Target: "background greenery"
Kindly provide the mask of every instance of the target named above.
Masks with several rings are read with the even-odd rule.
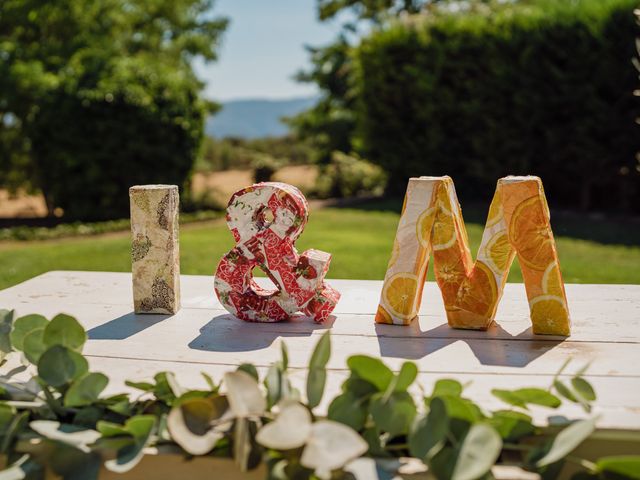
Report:
[[[202,138],[203,117],[215,107],[201,98],[201,86],[190,66],[195,56],[214,61],[227,20],[212,16],[212,0],[158,0],[151,5],[141,0],[70,1],[6,0],[0,7],[0,186],[30,188],[44,192],[51,213],[62,206],[66,219],[127,218],[129,185],[136,183],[177,183],[183,187],[183,211],[201,209],[205,203],[189,190],[189,174],[240,168],[253,169],[265,180],[282,165],[318,163],[322,169],[312,196],[329,197],[364,195],[403,191],[408,175],[452,174],[463,202],[489,197],[498,176],[529,172],[542,176],[551,206],[632,213],[640,211],[640,166],[636,154],[640,147],[636,118],[640,116],[638,99],[633,97],[639,77],[631,62],[638,30],[633,13],[636,0],[522,0],[509,3],[477,0],[452,13],[446,1],[317,0],[320,20],[340,19],[346,10],[350,18],[333,44],[309,48],[312,68],[298,75],[299,80],[316,84],[322,93],[316,106],[288,121],[293,132],[287,137],[247,140]],[[358,210],[325,209],[316,212],[299,246],[320,248],[335,254],[330,276],[346,278],[383,278],[397,221],[398,201],[370,205]],[[639,283],[640,227],[636,221],[618,216],[612,221],[592,216],[553,215],[566,281]],[[130,270],[128,233],[112,233],[106,236],[42,242],[0,244],[0,259],[6,268],[0,275],[0,288],[52,269]],[[232,242],[223,222],[190,226],[183,230],[183,273],[209,273]],[[86,227],[80,224],[60,227],[49,235],[126,229],[126,221]],[[471,241],[476,247],[484,219],[482,213],[469,216]],[[0,238],[50,238],[24,227]],[[520,279],[515,269],[510,280]]]
[[[0,140],[6,153],[0,161],[0,183],[12,185],[27,176],[29,185],[43,192],[50,215],[59,207],[67,217],[78,219],[122,218],[128,216],[128,187],[139,183],[167,183],[184,185],[200,149],[205,115],[215,106],[199,96],[203,86],[192,70],[192,59],[215,60],[219,40],[228,20],[210,16],[213,0],[102,0],[7,0],[0,4]]]
[[[435,16],[407,17],[373,33],[355,49],[355,89],[358,103],[357,122],[365,157],[386,169],[391,176],[390,189],[403,190],[406,177],[424,174],[453,176],[462,198],[486,197],[493,189],[496,179],[508,174],[534,174],[542,177],[550,203],[588,210],[595,208],[640,211],[640,165],[633,155],[640,149],[640,136],[634,121],[640,110],[633,92],[637,85],[637,74],[631,66],[637,29],[633,12],[636,0],[581,0],[572,2],[541,0],[463,14],[442,13]]]
[[[372,202],[359,209],[326,208],[312,211],[309,222],[297,245],[299,250],[314,248],[330,252],[333,256],[328,278],[383,279],[399,217],[395,210],[400,207],[394,202]],[[584,217],[569,215],[553,217],[553,225],[557,240],[564,280],[569,283],[640,283],[640,227],[630,231],[628,223],[593,218],[586,224]],[[130,233],[122,232],[100,236],[36,242],[14,242],[0,243],[0,289],[14,284],[50,270],[130,271]],[[181,270],[183,274],[213,275],[218,261],[234,244],[225,222],[221,220],[184,226],[181,232]],[[472,251],[474,255],[481,239],[486,208],[464,209]],[[522,281],[516,262],[508,281]]]

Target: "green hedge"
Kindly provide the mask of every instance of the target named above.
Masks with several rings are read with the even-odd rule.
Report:
[[[202,137],[206,107],[198,97],[198,86],[196,81],[177,79],[160,72],[150,82],[135,75],[123,79],[111,78],[110,92],[100,98],[101,91],[97,88],[90,97],[79,90],[69,92],[61,89],[42,99],[38,112],[26,129],[32,143],[31,154],[41,180],[42,189],[48,204],[63,209],[65,218],[90,221],[129,217],[129,186],[140,184],[175,184],[183,186],[195,161]],[[136,89],[144,93],[138,98],[130,94]],[[153,67],[149,67],[149,76],[157,71]]]
[[[372,34],[354,51],[357,68],[355,87],[359,102],[358,127],[363,154],[390,172],[390,190],[403,191],[408,176],[449,174],[454,178],[461,197],[489,199],[497,179],[507,174],[535,174],[541,176],[552,205],[605,209],[616,208],[640,210],[640,175],[636,153],[640,148],[640,132],[635,120],[639,115],[638,99],[632,95],[639,77],[632,64],[638,30],[633,14],[638,0],[550,0],[527,5],[510,5],[491,12],[445,14],[429,18],[411,17]]]

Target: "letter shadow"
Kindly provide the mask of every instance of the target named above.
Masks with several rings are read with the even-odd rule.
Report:
[[[323,325],[316,323],[308,317],[301,315],[294,316],[290,321],[269,323],[249,322],[243,321],[230,314],[222,314],[213,318],[200,329],[200,334],[187,345],[191,348],[197,350],[217,352],[243,352],[263,349],[269,346],[277,339],[281,337],[297,337],[310,336],[314,331],[330,329],[335,321],[336,317],[331,315]]]
[[[172,316],[173,315],[155,314],[137,314],[131,312],[109,321],[101,325],[91,328],[88,332],[88,338],[92,340],[122,340],[130,337]]]
[[[400,328],[411,329],[407,332],[397,333],[398,326],[376,324],[376,330],[381,356],[417,360],[428,356],[458,341],[465,342],[482,365],[522,368],[562,343],[566,338],[557,336],[533,335],[530,327],[515,336],[504,330],[500,325],[495,322],[485,331],[463,330],[453,329],[446,323],[427,331],[421,331],[419,322],[415,321],[409,326]]]

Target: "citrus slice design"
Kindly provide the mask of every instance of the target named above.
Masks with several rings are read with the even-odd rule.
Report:
[[[440,251],[434,254],[434,264],[435,276],[443,298],[445,306],[454,305],[456,300],[458,290],[463,281],[466,277],[464,263],[459,251],[454,248]]]
[[[395,239],[393,244],[391,257],[388,264],[388,268],[391,268],[397,261],[399,257],[400,251],[400,245],[397,239]]]
[[[503,219],[503,208],[501,196],[501,190],[497,189],[494,195],[494,197],[490,206],[487,220],[486,224],[486,228],[492,226],[496,224]]]
[[[505,231],[498,231],[490,239],[485,248],[485,255],[488,265],[496,274],[501,275],[510,265],[513,253],[511,245]]]
[[[564,290],[562,284],[561,276],[559,268],[557,262],[554,261],[549,264],[544,273],[542,279],[542,283],[543,293],[556,296],[563,298],[564,296]]]
[[[469,312],[472,312],[487,318],[491,316],[496,305],[498,293],[495,277],[493,273],[486,264],[477,260],[469,277],[464,280],[457,294],[456,306]]]
[[[418,280],[416,275],[407,273],[399,273],[394,275],[385,283],[385,287],[382,294],[385,305],[388,309],[391,315],[404,320],[409,320],[416,314],[413,312],[418,286]]]
[[[382,305],[379,305],[378,308],[375,318],[375,323],[393,324],[393,321],[391,316]]]
[[[441,206],[432,229],[432,240],[433,250],[442,250],[452,247],[456,242],[456,234],[453,215],[450,211],[443,206]]]
[[[553,242],[541,200],[537,195],[524,201],[516,207],[511,221],[509,234],[521,261],[527,266],[536,270],[544,271],[550,262],[554,260]]]
[[[562,297],[551,295],[542,295],[532,299],[530,303],[531,311],[531,317],[534,333],[548,334],[569,335],[569,315],[564,301]]]
[[[419,242],[424,248],[428,248],[430,244],[431,232],[433,227],[436,210],[436,207],[431,207],[423,212],[419,217],[416,223],[416,231]]]

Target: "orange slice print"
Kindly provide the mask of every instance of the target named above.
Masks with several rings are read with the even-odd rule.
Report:
[[[460,287],[457,296],[456,306],[464,310],[475,313],[488,319],[492,314],[497,301],[497,287],[495,277],[493,273],[485,263],[477,261],[469,277],[465,279]]]
[[[554,259],[553,240],[542,203],[540,197],[536,196],[522,202],[516,209],[511,220],[510,231],[510,237],[518,253],[520,260],[532,269],[544,271],[550,262]]]
[[[394,316],[404,320],[409,320],[416,314],[413,312],[418,286],[417,275],[405,273],[400,273],[391,277],[388,282],[385,282],[385,287],[382,294],[385,305],[389,309],[389,313]]]

